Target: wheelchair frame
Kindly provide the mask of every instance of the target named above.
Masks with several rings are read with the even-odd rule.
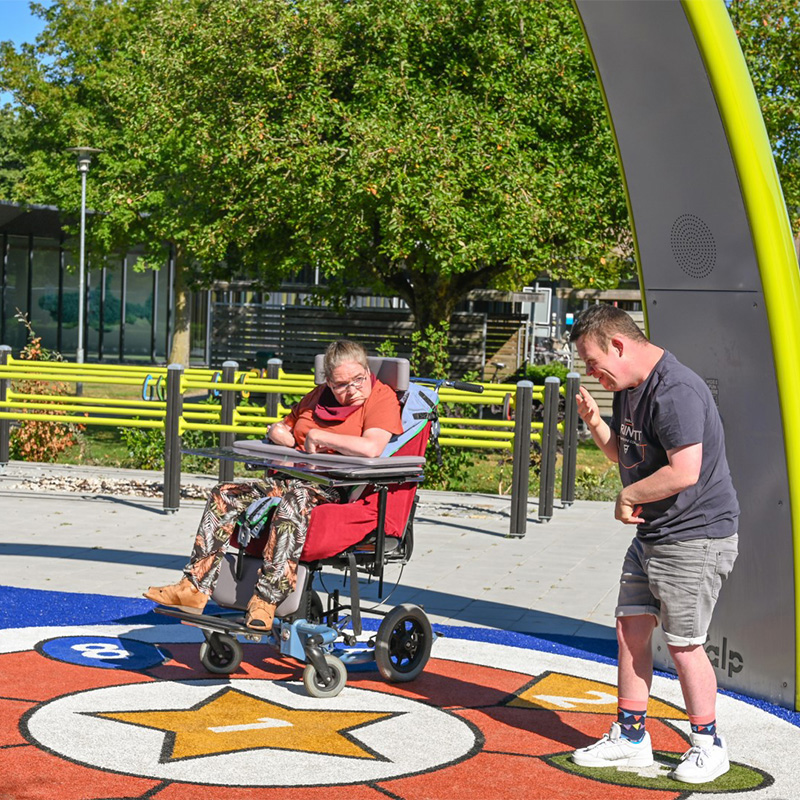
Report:
[[[315,459],[306,455],[296,460],[313,462],[307,466],[278,464],[274,461],[254,459],[252,455],[233,452],[230,447],[186,452],[236,460],[336,487],[367,483],[378,493],[378,518],[375,533],[333,557],[298,564],[297,588],[277,607],[272,631],[264,634],[245,626],[242,613],[253,591],[262,559],[239,551],[225,554],[221,574],[211,599],[229,612],[215,615],[194,614],[173,608],[159,606],[155,611],[201,629],[205,639],[200,648],[200,661],[210,673],[230,674],[240,666],[244,653],[239,636],[250,642],[264,642],[281,654],[306,663],[302,681],[308,694],[315,697],[336,697],[346,685],[347,667],[375,662],[382,678],[394,682],[412,681],[427,665],[435,635],[423,607],[406,603],[389,610],[370,609],[367,613],[383,618],[376,634],[365,643],[358,640],[363,631],[359,573],[378,580],[378,598],[383,598],[384,567],[389,563],[407,564],[413,550],[413,522],[418,499],[414,498],[402,537],[386,536],[385,523],[389,488],[398,484],[422,482],[424,458],[382,458],[381,478],[369,480],[369,469],[341,468],[341,464],[313,465]],[[327,610],[313,587],[314,577],[326,566],[347,570],[350,586],[350,604],[341,604],[338,589],[329,595]],[[352,634],[345,629],[352,625]]]

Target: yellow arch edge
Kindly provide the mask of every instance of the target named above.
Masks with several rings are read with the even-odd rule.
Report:
[[[769,141],[756,95],[732,24],[723,0],[681,0],[693,31],[715,95],[739,180],[760,274],[771,338],[784,437],[790,497],[794,560],[795,628],[795,708],[800,710],[800,590],[797,579],[800,562],[800,416],[797,412],[797,399],[800,395],[798,368],[800,364],[800,275],[785,203]]]

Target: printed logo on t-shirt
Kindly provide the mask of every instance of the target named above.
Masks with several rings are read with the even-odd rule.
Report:
[[[626,469],[630,469],[642,463],[646,446],[642,441],[642,430],[636,429],[630,418],[625,418],[620,426],[618,447],[619,451],[619,462],[620,466]]]

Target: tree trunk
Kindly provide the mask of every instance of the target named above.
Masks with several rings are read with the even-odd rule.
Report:
[[[191,294],[186,285],[186,259],[185,252],[182,246],[175,246],[174,293],[174,308],[173,333],[168,361],[171,364],[180,364],[187,368],[190,363],[191,341],[190,335],[191,309]]]
[[[443,321],[449,321],[459,302],[463,300],[472,289],[489,287],[493,279],[505,269],[503,263],[489,266],[479,266],[471,272],[453,273],[445,275],[439,274],[429,267],[411,271],[411,277],[409,289],[410,298],[404,297],[411,307],[415,320],[416,330],[424,331],[431,325],[436,325]]]
[[[449,322],[455,308],[461,297],[454,295],[449,281],[437,281],[434,285],[432,281],[428,283],[416,284],[411,308],[414,316],[415,329],[424,332],[431,326],[437,326],[442,322]]]

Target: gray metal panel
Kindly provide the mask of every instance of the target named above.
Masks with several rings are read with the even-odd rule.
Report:
[[[691,30],[679,0],[576,0],[596,61],[613,120],[629,194],[644,283],[651,337],[708,380],[716,393],[725,426],[729,461],[742,508],[739,560],[718,604],[708,643],[720,685],[794,708],[795,692],[794,566],[787,472],[776,379],[759,272],[738,181],[715,99]],[[664,666],[665,647],[655,657]]]
[[[717,676],[722,686],[794,707],[794,576],[787,475],[773,364],[769,351],[769,338],[761,295],[753,293],[649,290],[647,294],[653,341],[665,344],[712,386],[725,427],[728,458],[742,510],[740,522],[740,555],[731,577],[723,589],[709,632],[709,646],[719,648]],[[667,653],[664,647],[656,657],[664,665]]]
[[[578,5],[601,75],[621,154],[632,208],[646,288],[741,290],[760,291],[750,232],[725,134],[703,63],[679,0],[579,0]]]

